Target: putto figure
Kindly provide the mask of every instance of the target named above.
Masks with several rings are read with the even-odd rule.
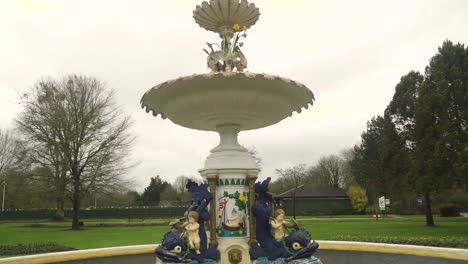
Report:
[[[280,209],[276,209],[278,210],[275,210],[274,217],[270,222],[271,225],[273,230],[274,239],[277,241],[281,241],[284,237],[285,235],[283,226],[284,222],[284,214],[285,214],[284,210]]]
[[[205,229],[205,222],[209,220],[210,216],[207,210],[208,205],[212,199],[212,194],[208,190],[208,183],[203,183],[199,184],[191,180],[189,180],[186,185],[187,190],[192,194],[192,204],[187,210],[185,214],[188,215],[193,211],[198,214],[198,218],[196,222],[198,222],[199,226],[200,248],[201,253],[205,255],[207,248],[207,237]]]
[[[311,237],[309,232],[305,228],[300,228],[295,220],[285,220],[285,211],[282,209],[276,209],[273,214],[273,218],[271,215],[273,204],[273,195],[267,190],[271,179],[267,177],[266,181],[255,183],[255,203],[252,209],[253,214],[256,219],[256,233],[258,244],[252,244],[250,250],[251,259],[256,259],[261,263],[284,263],[282,261],[293,263],[322,263],[316,258],[313,255],[319,246]]]
[[[285,211],[282,209],[276,209],[274,213],[274,218],[271,219],[270,223],[273,229],[272,232],[274,237],[276,241],[281,241],[285,236],[285,229],[288,230],[288,228],[297,228],[298,226],[297,222],[293,219],[289,220],[285,220]]]
[[[193,261],[198,261],[198,263],[210,263],[220,258],[220,254],[214,245],[207,249],[207,238],[204,223],[211,217],[206,209],[212,198],[211,194],[208,190],[208,184],[204,183],[199,184],[189,179],[186,186],[187,190],[192,194],[192,203],[186,211],[183,217],[174,220],[169,223],[172,227],[170,232],[166,233],[161,243],[156,249],[156,256],[164,263],[189,263]]]
[[[190,247],[190,249],[194,249],[196,252],[196,254],[201,254],[200,249],[200,241],[199,230],[200,224],[199,226],[198,221],[199,217],[197,212],[195,211],[190,211],[187,217],[188,221],[183,225],[188,234],[188,238]]]

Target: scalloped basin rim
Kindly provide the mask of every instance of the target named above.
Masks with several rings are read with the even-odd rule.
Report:
[[[229,73],[217,73],[195,74],[160,83],[146,92],[141,99],[141,105],[147,112],[151,111],[154,116],[160,115],[163,119],[167,118],[179,125],[194,129],[212,131],[216,131],[217,126],[224,124],[238,124],[241,130],[248,130],[260,128],[272,125],[280,121],[296,112],[300,113],[303,109],[308,109],[309,105],[313,105],[315,99],[313,94],[304,84],[285,78],[273,75],[245,72],[231,72]]]

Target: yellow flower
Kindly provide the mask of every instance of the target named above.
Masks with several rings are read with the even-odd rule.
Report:
[[[236,23],[236,24],[233,25],[233,29],[237,31],[238,30],[240,30],[240,25]]]
[[[244,32],[247,31],[247,27],[245,26],[244,25],[242,29]]]
[[[246,198],[242,193],[239,197],[239,200],[244,203],[245,203],[247,199]]]

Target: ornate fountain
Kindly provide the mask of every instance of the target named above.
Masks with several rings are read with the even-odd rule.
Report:
[[[314,98],[313,93],[301,83],[282,77],[264,74],[246,72],[247,60],[241,50],[248,29],[256,23],[260,15],[259,9],[245,0],[212,0],[198,5],[193,12],[193,17],[202,28],[219,34],[222,43],[207,43],[207,64],[211,72],[182,77],[161,83],[145,93],[141,100],[142,107],[155,116],[160,115],[163,119],[167,118],[176,124],[189,128],[208,131],[216,131],[220,136],[220,142],[206,159],[204,167],[198,171],[207,180],[208,184],[196,184],[192,182],[187,186],[193,195],[193,203],[184,217],[171,223],[173,229],[165,235],[162,243],[156,250],[159,260],[167,262],[182,262],[209,263],[215,261],[222,263],[281,263],[286,260],[301,263],[315,263],[319,261],[311,256],[319,246],[310,239],[308,232],[295,224],[292,233],[277,241],[276,229],[272,232],[275,219],[269,219],[281,213],[272,211],[272,201],[268,195],[268,180],[262,183],[255,183],[259,170],[255,161],[244,147],[238,143],[238,132],[257,129],[272,125],[313,104]],[[205,221],[209,223],[209,233],[204,228]]]

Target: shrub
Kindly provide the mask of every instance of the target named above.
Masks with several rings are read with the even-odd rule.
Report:
[[[0,256],[11,256],[20,255],[35,254],[53,252],[66,251],[75,250],[77,249],[61,245],[54,242],[46,242],[44,243],[23,244],[11,245],[0,245]]]
[[[456,191],[448,201],[449,203],[457,205],[460,209],[467,210],[468,212],[468,194],[463,191]]]
[[[65,219],[63,215],[55,214],[50,220],[50,221],[55,222],[65,222]]]
[[[359,213],[363,213],[365,211],[368,201],[367,195],[365,189],[358,185],[353,185],[349,187],[348,191],[348,195],[351,201],[352,206],[355,211]]]
[[[393,237],[387,237],[371,236],[373,237],[363,236],[338,235],[332,238],[332,240],[343,241],[350,241],[373,242],[378,243],[401,244],[413,245],[430,246],[440,247],[463,248],[468,248],[468,239],[457,238],[447,237],[415,237],[411,238]]]
[[[453,204],[445,204],[440,206],[440,213],[442,217],[455,217],[460,216],[460,209],[457,205]]]

